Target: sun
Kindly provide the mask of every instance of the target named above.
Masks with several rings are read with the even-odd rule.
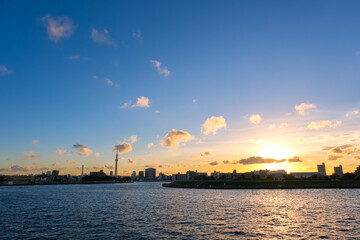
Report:
[[[271,158],[279,160],[284,159],[290,158],[292,156],[292,152],[291,151],[280,146],[268,146],[264,148],[263,148],[258,152],[259,156],[263,157],[264,158]]]
[[[278,160],[286,159],[290,158],[293,154],[293,152],[280,146],[268,146],[264,148],[263,148],[258,152],[259,156],[263,157],[264,158],[270,158]],[[271,170],[286,169],[286,162],[279,162],[277,163],[273,163],[265,164],[265,168]]]

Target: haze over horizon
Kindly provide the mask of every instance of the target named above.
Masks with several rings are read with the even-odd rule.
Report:
[[[124,176],[151,166],[166,174],[196,170],[203,172],[229,172],[235,169],[240,172],[262,169],[284,169],[288,171],[316,171],[316,165],[325,162],[328,173],[333,173],[332,167],[342,164],[345,172],[353,172],[360,163],[360,30],[358,30],[360,1],[317,1],[313,2],[265,1],[147,1],[139,3],[135,1],[108,1],[106,5],[98,1],[18,1],[0,1],[0,124],[0,174],[30,174],[59,168],[62,174],[80,174],[82,165],[86,166],[86,172],[102,169],[107,173],[114,168],[115,151],[119,152],[119,174]]]

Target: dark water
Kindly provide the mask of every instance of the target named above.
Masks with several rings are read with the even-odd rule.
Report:
[[[324,239],[360,239],[360,189],[258,190],[227,190],[181,189],[162,188],[160,183],[135,183],[129,184],[34,186],[0,187],[0,239],[168,239],[172,238],[181,239]]]

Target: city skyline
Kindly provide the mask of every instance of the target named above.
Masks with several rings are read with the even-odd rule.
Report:
[[[359,3],[345,4],[336,1],[291,3],[282,0],[279,7],[268,1],[245,2],[229,1],[223,3],[203,1],[191,2],[144,2],[140,10],[134,2],[128,1],[103,4],[96,2],[45,1],[37,5],[21,0],[23,6],[20,10],[16,1],[1,1],[0,28],[0,106],[2,115],[0,129],[0,174],[26,174],[58,169],[62,172],[76,175],[84,164],[88,172],[103,169],[107,173],[114,170],[115,153],[119,154],[118,168],[120,176],[130,176],[131,172],[153,167],[166,174],[197,170],[210,173],[214,171],[229,172],[235,169],[241,173],[261,169],[284,169],[289,172],[317,172],[316,165],[326,162],[326,171],[331,172],[334,167],[342,165],[344,172],[353,172],[360,163],[360,99],[358,91],[360,87],[360,33],[357,29]]]

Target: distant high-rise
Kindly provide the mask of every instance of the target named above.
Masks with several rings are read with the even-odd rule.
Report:
[[[140,180],[144,179],[144,171],[139,171],[139,175],[138,175]]]
[[[82,171],[81,176],[85,175],[84,174],[84,165],[82,165]]]
[[[59,170],[52,170],[52,175],[55,176],[59,176]]]
[[[117,167],[118,163],[118,152],[116,152],[115,166],[115,177],[117,177],[117,173],[118,165]]]
[[[113,171],[110,171],[110,176],[113,176]]]
[[[318,170],[318,174],[322,176],[326,176],[326,170],[325,165],[323,162],[321,165],[317,165]]]
[[[149,168],[145,169],[145,179],[148,180],[155,180],[156,176],[156,169],[152,168]]]
[[[341,177],[342,175],[343,177],[343,172],[342,165],[337,166],[339,167],[334,167],[334,174]]]

